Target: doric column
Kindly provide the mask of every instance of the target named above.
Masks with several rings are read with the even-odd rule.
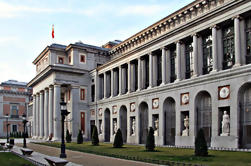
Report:
[[[42,138],[43,138],[44,134],[44,92],[41,91],[40,94],[40,115],[39,113],[40,119],[40,132],[39,137]]]
[[[32,127],[32,131],[33,129],[32,134],[33,138],[35,138],[36,134],[36,124],[35,126],[36,120],[36,115],[37,117],[36,112],[36,96],[37,95],[33,94],[33,121],[32,125],[33,123]]]
[[[218,71],[218,65],[217,50],[218,50],[217,45],[217,28],[218,28],[215,24],[212,28],[212,50],[213,66],[213,72],[216,71]]]
[[[141,83],[141,87],[142,89],[146,89],[147,88],[146,85],[146,76],[147,78],[146,73],[146,58],[142,59],[141,60],[141,65],[142,63],[141,70],[141,76],[142,78]]]
[[[122,93],[122,67],[120,64],[119,69],[119,94],[117,95],[121,95]]]
[[[170,83],[171,71],[171,62],[170,64],[171,58],[171,52],[168,48],[168,50],[166,50],[166,60],[167,58],[166,63],[166,83]]]
[[[111,73],[111,97],[115,96],[114,95],[114,73],[112,68]]]
[[[40,116],[39,111],[39,103],[40,95],[41,94],[37,93],[36,98],[36,118],[35,116],[36,120],[35,118],[36,122],[35,120],[36,132],[36,136],[38,139],[40,131],[39,124],[40,126],[39,121],[39,114]]]
[[[75,140],[77,137],[80,121],[80,115],[79,108],[79,104],[78,104],[80,99],[79,90],[80,90],[79,86],[72,86],[71,89],[71,115],[72,119],[71,117],[72,130],[71,128],[72,134],[72,136]]]
[[[116,96],[118,93],[118,83],[119,85],[118,78],[118,71],[116,71],[118,70],[114,71],[114,78],[113,82],[114,90],[114,95]]]
[[[107,91],[106,93],[107,89],[107,84],[106,86],[107,82],[107,74],[108,73],[104,72],[104,90],[103,88],[104,92],[104,97],[103,98],[104,100],[107,96]]]
[[[49,135],[48,124],[48,96],[49,98],[48,93],[48,89],[45,89],[44,92],[44,139],[47,139]]]
[[[137,91],[140,91],[141,89],[141,77],[142,79],[141,70],[141,60],[139,56],[138,61],[138,87]]]
[[[55,135],[52,133],[54,133],[53,129],[54,123],[53,118],[54,120],[53,115],[53,88],[51,85],[49,88],[49,92],[48,107],[48,111],[49,115],[48,113],[49,125],[49,135]]]
[[[235,47],[235,65],[233,66],[240,66],[241,64],[241,42],[240,38],[241,40],[240,33],[240,16],[236,16],[234,19],[234,39],[235,45],[234,43]]]
[[[54,86],[54,102],[53,107],[54,105],[54,111],[53,109],[54,113],[54,139],[52,140],[60,140],[61,136],[60,137],[61,131],[61,115],[60,106],[61,90],[61,86],[56,84]]]
[[[147,88],[152,88],[153,84],[153,57],[152,53],[149,53],[149,87]]]
[[[162,71],[161,69],[162,73],[162,84],[160,85],[165,85],[166,83],[166,69],[167,71],[166,64],[166,51],[164,47],[160,50],[162,50],[162,65],[161,63],[162,67]]]
[[[193,36],[193,70],[192,68],[193,72],[193,77],[197,77],[198,75],[198,36],[199,35],[195,34]]]
[[[181,79],[181,44],[179,40],[176,44],[176,48],[177,58],[177,81],[180,81]]]
[[[157,68],[157,55],[153,55],[152,58],[152,84],[154,87],[157,86],[158,71]]]
[[[128,78],[127,76],[128,80],[127,79],[128,82],[128,92],[126,93],[130,93],[131,91],[131,65],[129,61],[128,64],[128,73],[127,71],[128,75]]]

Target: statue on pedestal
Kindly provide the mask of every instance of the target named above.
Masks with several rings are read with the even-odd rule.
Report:
[[[230,118],[228,114],[227,115],[227,111],[224,111],[222,123],[222,134],[221,132],[220,136],[229,136],[230,134]]]
[[[135,118],[133,118],[132,121],[132,134],[130,135],[135,136],[136,125]]]
[[[113,134],[116,134],[117,130],[117,121],[115,119],[113,122]]]
[[[154,136],[159,136],[159,119],[158,118],[154,121],[154,125],[155,129],[154,132]]]
[[[99,126],[99,134],[102,134],[103,130],[103,125],[102,121],[100,121]]]
[[[184,126],[185,128],[182,132],[182,136],[189,136],[189,128],[188,130],[189,126],[189,119],[187,114],[184,120]]]

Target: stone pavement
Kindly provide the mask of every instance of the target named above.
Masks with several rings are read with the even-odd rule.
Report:
[[[68,150],[66,150],[67,158],[67,160],[73,163],[79,164],[85,166],[157,166],[154,164],[146,163],[142,162],[127,160],[114,158],[110,157],[102,156],[86,153]],[[33,144],[34,143],[29,143],[27,146],[28,148],[40,153],[45,154],[50,156],[54,156],[58,157],[60,153],[60,149],[43,145]]]

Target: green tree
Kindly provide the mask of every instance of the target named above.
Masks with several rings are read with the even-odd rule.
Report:
[[[121,128],[119,128],[116,133],[113,145],[114,148],[121,148],[123,145],[123,140],[122,133],[120,129]]]
[[[152,127],[150,127],[149,130],[147,138],[146,146],[145,144],[146,151],[154,151],[155,147],[155,146],[154,131]]]
[[[83,142],[83,136],[81,131],[80,129],[78,135],[77,140],[77,144],[82,144]]]
[[[99,145],[99,141],[97,128],[95,124],[93,127],[92,138],[92,145],[98,146]]]
[[[66,135],[66,141],[67,143],[71,143],[72,139],[71,138],[72,135],[70,134],[68,129],[67,128]]]
[[[204,134],[203,130],[201,129],[200,129],[197,134],[197,136],[195,140],[195,156],[208,156],[208,149]]]

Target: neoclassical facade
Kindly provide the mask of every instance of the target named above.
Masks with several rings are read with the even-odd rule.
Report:
[[[97,66],[98,58],[87,64],[92,66],[84,74],[80,66],[75,66],[74,71],[68,69],[67,65],[60,65],[61,69],[51,73],[51,78],[42,74],[49,71],[41,70],[41,80],[32,80],[30,85],[35,85],[33,91],[38,99],[33,101],[33,110],[41,110],[48,105],[54,108],[48,111],[55,117],[59,117],[58,106],[60,99],[67,100],[67,89],[72,89],[68,106],[72,113],[68,124],[73,132],[77,132],[73,130],[84,129],[86,138],[90,139],[91,127],[94,123],[98,128],[100,141],[112,142],[118,127],[122,130],[124,142],[138,144],[144,144],[146,141],[147,129],[153,126],[156,144],[161,145],[193,146],[196,135],[199,129],[203,129],[208,145],[212,147],[241,148],[251,148],[251,142],[251,65],[251,2],[247,0],[197,0],[157,22],[122,42],[115,45],[109,49],[94,47],[98,50],[103,50],[102,60]],[[37,103],[45,103],[46,89],[53,88],[53,104],[48,103],[41,106]],[[87,95],[86,103],[82,104],[80,99],[81,95],[81,86],[86,86]],[[55,132],[60,132],[55,119],[50,122],[54,123],[54,135],[58,136]],[[85,125],[81,124],[82,111],[85,115]],[[78,95],[73,95],[72,87],[76,87]],[[86,54],[87,50],[82,49],[87,56],[86,61],[93,56]],[[35,128],[34,133],[40,132],[41,130]],[[40,126],[45,122],[40,118]],[[48,83],[43,80],[50,80],[54,83]],[[57,55],[49,54],[53,59]],[[80,54],[76,54],[79,62]],[[66,58],[73,54],[67,53]],[[69,81],[61,81],[67,78]],[[57,77],[57,73],[62,76]],[[35,118],[35,123],[39,120]]]

